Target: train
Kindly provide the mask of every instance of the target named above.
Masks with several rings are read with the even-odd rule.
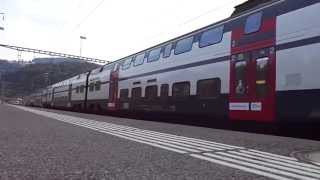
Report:
[[[230,120],[234,122],[249,122],[276,123],[283,119],[301,122],[310,120],[317,121],[320,117],[320,42],[320,23],[319,19],[320,5],[320,0],[271,0],[220,21],[112,62],[101,67],[49,86],[27,97],[26,104],[40,107],[80,111],[105,112],[149,112],[162,114],[205,115]]]

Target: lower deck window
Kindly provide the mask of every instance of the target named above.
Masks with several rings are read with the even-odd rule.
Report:
[[[190,95],[190,82],[181,82],[177,83],[174,83],[172,89],[172,96],[175,97],[185,97]]]
[[[169,89],[169,85],[167,84],[162,84],[160,89],[161,91],[160,92],[160,96],[163,97],[168,97]]]
[[[145,97],[150,100],[153,99],[155,99],[157,96],[158,91],[158,87],[155,85],[153,86],[147,86],[145,90]]]
[[[101,88],[101,82],[99,81],[98,80],[95,84],[95,91],[99,91]]]
[[[91,92],[94,91],[94,83],[90,83],[89,88],[90,93]]]
[[[129,91],[128,89],[121,89],[120,92],[120,100],[127,100],[128,99]]]
[[[215,98],[219,96],[220,95],[221,87],[221,80],[218,78],[212,78],[214,79],[199,80],[197,83],[197,96],[201,98]]]
[[[141,98],[142,91],[141,87],[135,87],[137,88],[133,88],[131,92],[132,94],[132,99],[136,99]]]
[[[83,93],[84,91],[85,86],[83,85],[81,85],[80,88],[80,93]]]

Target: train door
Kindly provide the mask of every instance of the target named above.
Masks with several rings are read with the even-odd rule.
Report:
[[[120,65],[116,64],[110,74],[110,79],[109,92],[108,109],[112,111],[117,110],[117,102],[118,90],[119,72],[119,66]]]
[[[233,55],[231,61],[230,103],[229,102],[230,118],[234,120],[253,120],[265,122],[272,122],[275,118],[275,58],[274,47],[270,47],[237,54]]]

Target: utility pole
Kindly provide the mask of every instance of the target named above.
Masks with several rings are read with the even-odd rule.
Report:
[[[2,16],[1,20],[2,19],[3,22],[5,19],[4,13],[0,13],[0,16]],[[0,30],[4,30],[4,27],[0,26]]]
[[[81,41],[88,39],[84,36],[80,36],[80,58],[82,55],[82,44],[83,42]]]

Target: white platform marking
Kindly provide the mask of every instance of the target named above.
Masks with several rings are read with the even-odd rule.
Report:
[[[245,147],[236,146],[198,139],[157,132],[126,126],[103,122],[77,117],[50,112],[43,111],[19,106],[13,106],[25,111],[75,125],[91,129],[96,131],[132,141],[141,143],[174,152],[188,155],[195,158],[204,160],[221,165],[267,177],[274,179],[287,180],[293,179],[312,180],[320,180],[320,167],[314,165],[301,162],[294,158],[245,148]]]

